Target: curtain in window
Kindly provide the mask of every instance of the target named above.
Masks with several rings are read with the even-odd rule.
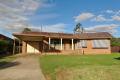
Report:
[[[93,40],[92,42],[93,48],[108,48],[109,46],[109,40]]]
[[[87,46],[87,40],[78,40],[77,43],[77,47],[78,49],[82,47],[82,48],[86,48]]]

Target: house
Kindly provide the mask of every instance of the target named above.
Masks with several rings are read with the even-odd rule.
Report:
[[[0,34],[0,40],[12,41],[14,41],[12,39],[2,34]]]
[[[43,54],[47,53],[49,54],[51,53],[56,54],[54,53],[63,54],[61,53],[65,54],[69,54],[71,53],[78,54],[109,54],[111,53],[110,40],[112,37],[109,33],[105,32],[91,33],[72,34],[65,33],[61,33],[45,32],[23,32],[21,33],[13,33],[13,37],[14,36],[22,41],[22,53],[24,54],[28,53],[29,54],[33,53],[36,54],[40,53]]]

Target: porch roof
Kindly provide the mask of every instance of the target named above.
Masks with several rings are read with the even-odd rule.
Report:
[[[87,33],[75,34],[61,33],[45,32],[25,32],[23,33],[13,33],[14,36],[19,38],[20,37],[25,37],[23,38],[32,37],[44,37],[48,38],[49,37],[54,38],[58,38],[71,39],[71,38],[76,39],[108,39],[112,38],[111,34],[107,33],[108,32],[103,32],[91,33]]]

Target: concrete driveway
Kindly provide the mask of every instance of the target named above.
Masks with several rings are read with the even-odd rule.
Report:
[[[45,80],[45,79],[41,71],[38,59],[38,57],[34,56],[27,56],[23,57],[20,57],[15,60],[9,64],[5,65],[9,67],[4,68],[1,70],[0,71],[0,80]]]

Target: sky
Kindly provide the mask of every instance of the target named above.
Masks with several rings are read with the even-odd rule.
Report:
[[[112,35],[116,37],[120,37],[120,4],[119,6],[120,0],[0,0],[0,33],[10,37],[12,37],[12,33],[16,32],[20,32],[25,28],[27,27],[32,29],[35,31],[41,31],[54,32],[73,33],[73,30],[75,26],[77,23],[81,23],[86,32],[108,32],[112,34]]]

